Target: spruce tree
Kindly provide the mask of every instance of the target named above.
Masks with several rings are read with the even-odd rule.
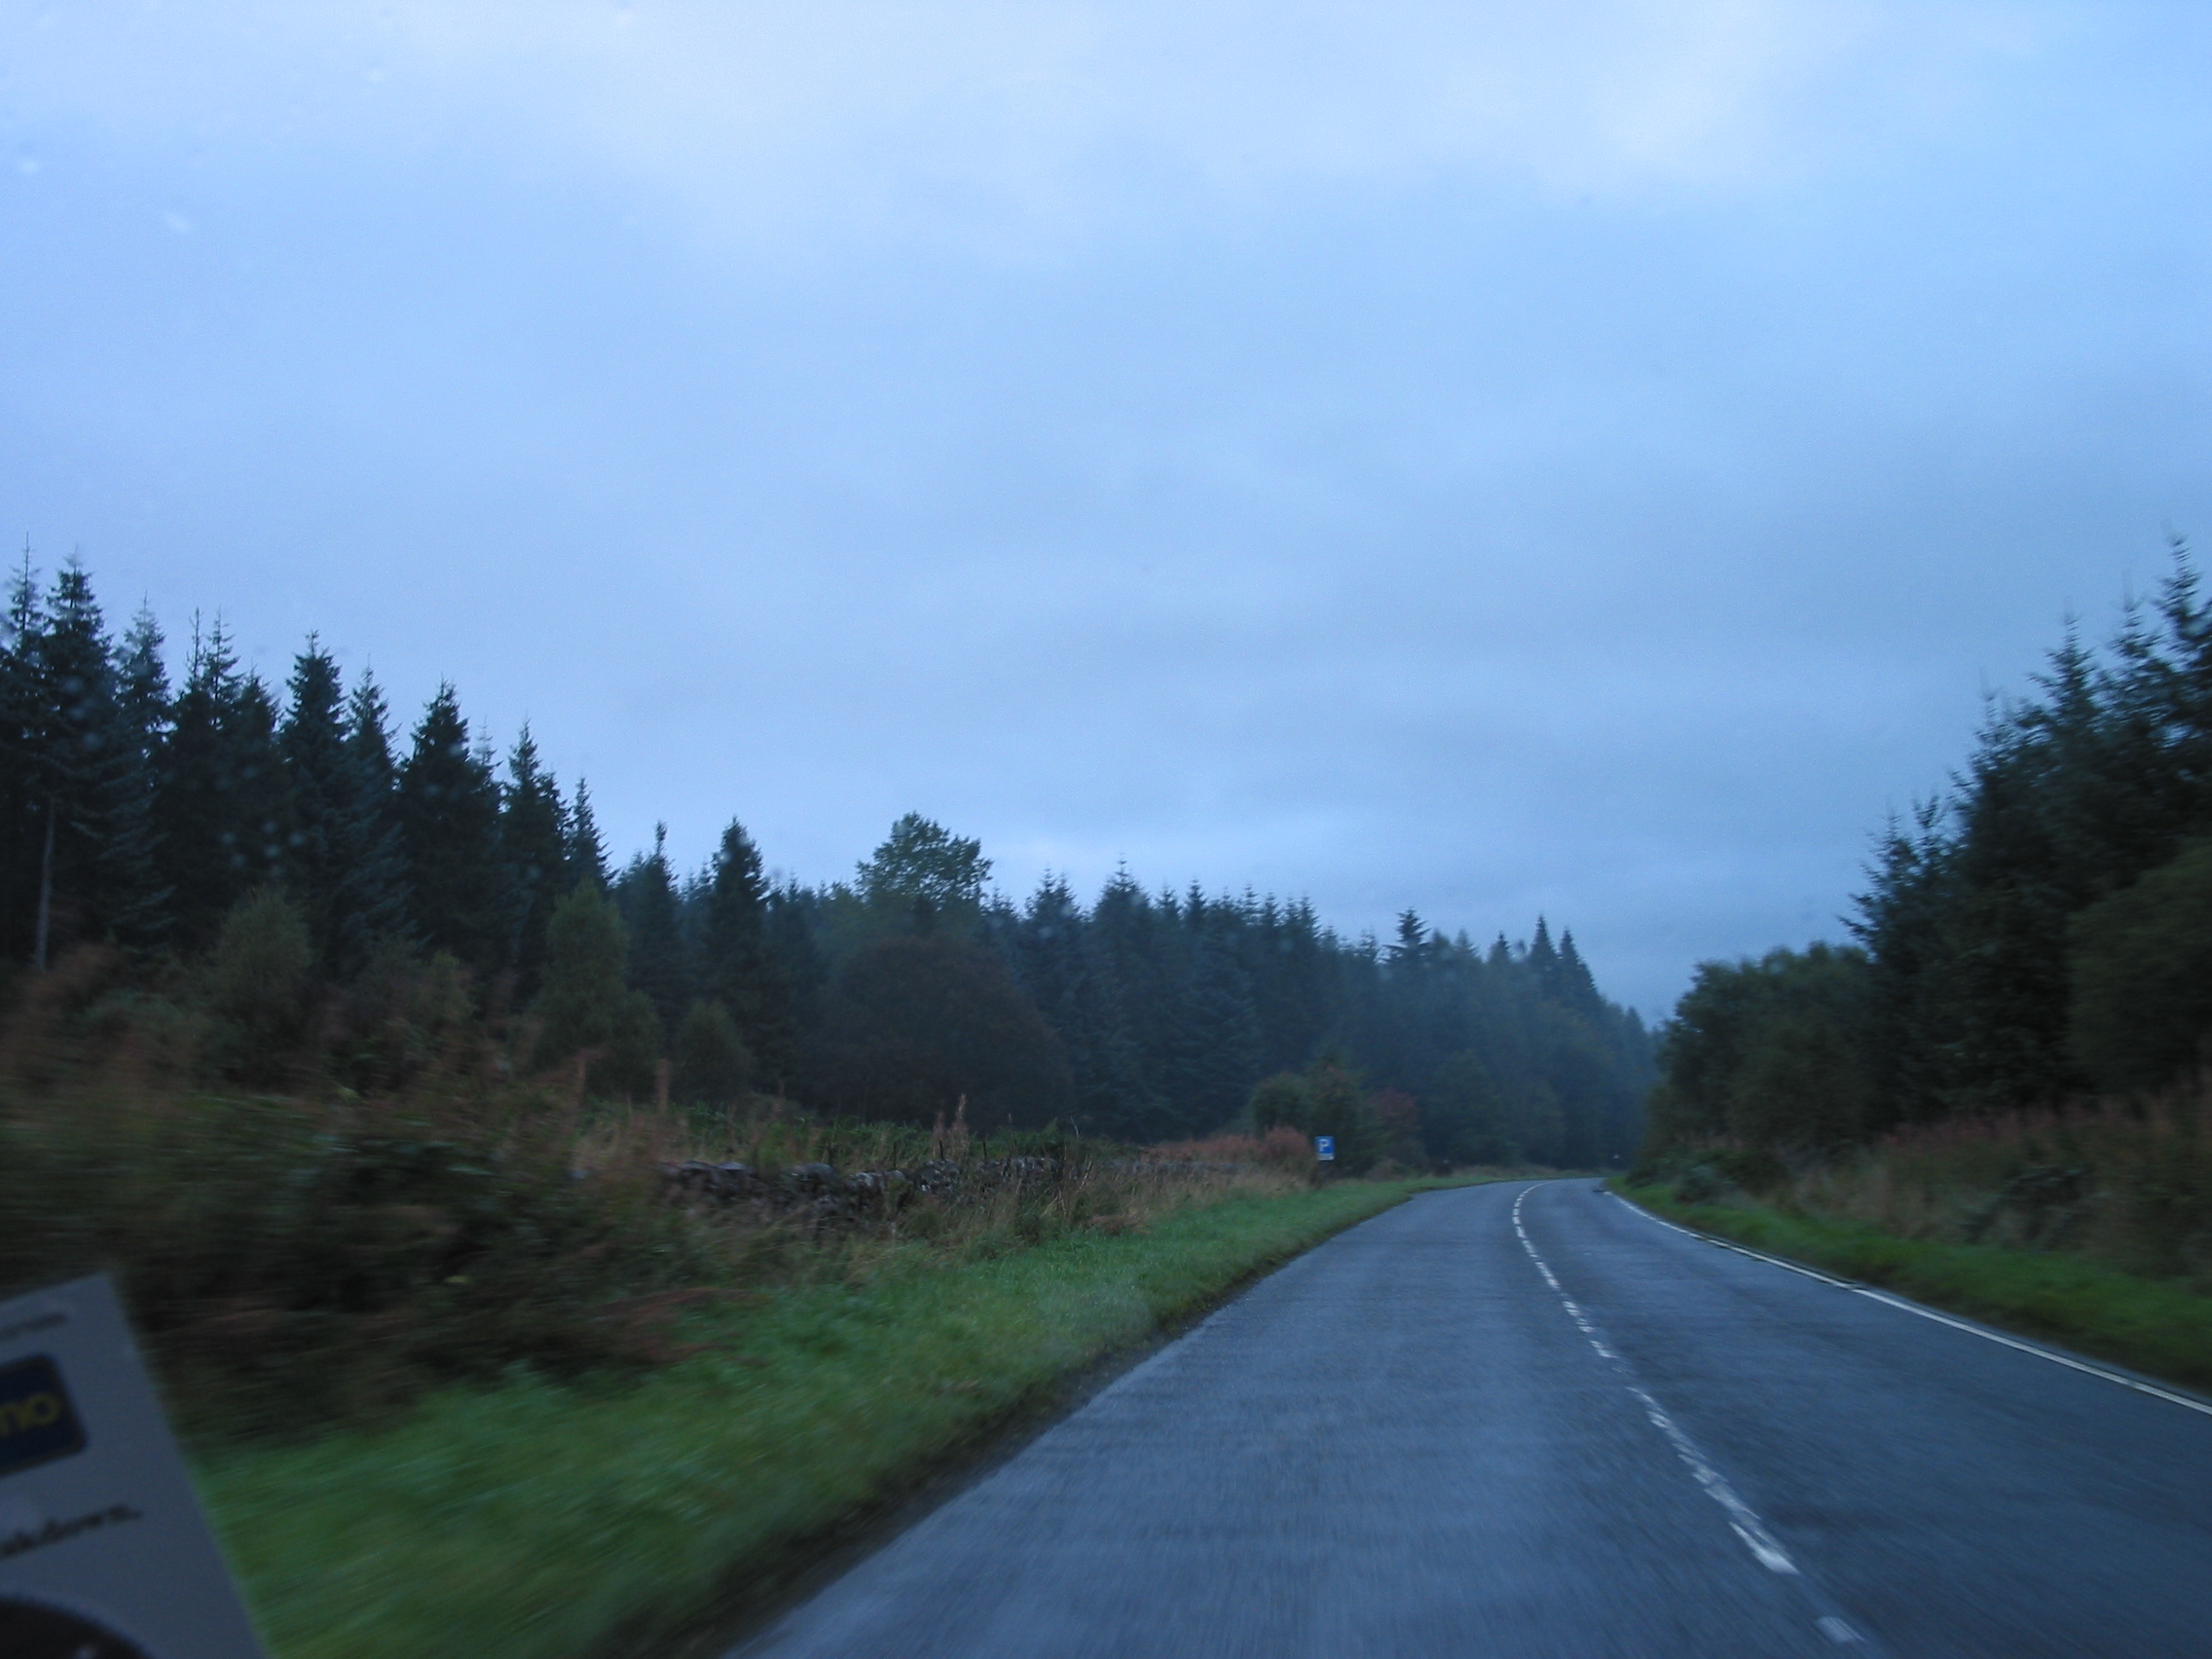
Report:
[[[1062,1041],[1073,1078],[1072,1115],[1085,1132],[1119,1136],[1141,1134],[1161,1120],[1161,1104],[1145,1089],[1134,1041],[1128,1033],[1111,969],[1092,937],[1088,921],[1064,879],[1048,875],[1018,916],[1007,909],[997,931],[1018,983]]]
[[[4,631],[0,631],[0,920],[4,920],[6,955],[11,962],[28,962],[33,949],[38,888],[43,859],[42,816],[38,792],[39,758],[45,716],[37,655],[45,619],[27,547],[21,565],[12,577]]]
[[[627,931],[630,983],[646,994],[666,1030],[678,1027],[692,998],[693,974],[681,923],[681,903],[672,867],[665,852],[666,825],[656,825],[652,853],[634,857],[616,884],[613,894]]]
[[[787,1075],[794,1058],[794,1030],[789,982],[768,942],[768,893],[760,854],[741,824],[734,820],[725,828],[715,854],[704,890],[699,944],[698,980],[701,993],[722,1005],[748,1050],[771,1076]]]
[[[158,790],[158,820],[164,831],[162,872],[170,889],[180,942],[192,949],[211,943],[222,919],[239,897],[285,874],[290,813],[276,743],[276,709],[259,678],[241,673],[220,619],[203,636],[196,627],[182,689],[174,701],[170,731],[163,749]]]
[[[1202,1133],[1221,1127],[1236,1113],[1261,1074],[1258,1020],[1251,1000],[1248,978],[1220,936],[1206,926],[1200,911],[1175,1037],[1174,1063],[1165,1091],[1176,1115],[1179,1133]]]
[[[603,890],[610,884],[605,846],[596,822],[587,782],[580,777],[565,823],[564,845],[567,884],[571,890],[584,882]]]
[[[501,790],[499,830],[502,857],[514,888],[514,934],[508,953],[517,975],[520,995],[534,995],[541,971],[546,930],[553,908],[571,889],[565,811],[556,780],[542,767],[533,734],[526,723],[508,756],[508,777]]]
[[[320,959],[332,961],[338,933],[339,889],[348,865],[352,837],[349,822],[354,810],[346,756],[342,684],[336,661],[311,634],[305,649],[296,658],[288,683],[288,705],[279,732],[279,748],[290,792],[292,811],[290,888]]]
[[[169,699],[162,632],[152,612],[142,606],[116,650],[114,668],[116,685],[113,792],[102,881],[109,894],[110,929],[123,944],[144,949],[166,940],[170,928],[169,892],[160,867],[164,830],[155,815],[163,751],[169,723]]]
[[[1563,990],[1560,956],[1550,938],[1546,917],[1539,915],[1533,939],[1526,955],[1526,966],[1533,977],[1540,994],[1552,1001],[1560,1001]]]
[[[410,753],[398,771],[397,813],[416,932],[432,950],[445,951],[487,977],[502,967],[510,931],[511,892],[500,856],[498,795],[488,762],[473,751],[453,685],[442,683],[415,729]]]
[[[1562,933],[1555,980],[1554,994],[1563,1007],[1595,1019],[1603,1014],[1604,1006],[1589,969],[1579,955],[1570,929]]]
[[[764,1061],[759,1086],[784,1094],[822,1073],[820,1037],[829,967],[817,940],[814,918],[819,897],[792,882],[768,894],[764,932],[770,962],[787,994],[792,1041],[788,1071],[776,1070]]]
[[[332,966],[343,976],[358,975],[381,950],[403,949],[415,940],[406,857],[399,825],[396,781],[385,699],[372,675],[364,669],[347,702],[342,754],[343,793],[348,812],[339,825],[343,856],[333,897],[331,923]]]
[[[115,749],[121,727],[111,648],[86,571],[73,560],[55,577],[31,659],[40,717],[29,733],[27,777],[34,812],[43,809],[32,960],[43,967],[64,942],[106,934],[105,888],[113,811],[122,797],[117,773],[129,759]]]

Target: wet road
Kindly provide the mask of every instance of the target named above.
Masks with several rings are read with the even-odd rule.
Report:
[[[1900,1659],[2212,1655],[2212,1416],[1686,1235],[1578,1181],[1460,1189],[1422,1196],[1298,1259],[1149,1360],[746,1646],[747,1659],[1054,1659],[1237,1655],[1259,1659],[1460,1656],[1892,1654]]]

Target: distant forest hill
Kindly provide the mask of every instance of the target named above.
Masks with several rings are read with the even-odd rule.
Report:
[[[1569,935],[1484,946],[1429,929],[1409,909],[1388,943],[1340,938],[1302,901],[1148,891],[1121,873],[1088,905],[1054,876],[1019,904],[991,891],[980,845],[909,814],[845,883],[771,885],[747,830],[732,821],[705,868],[680,873],[663,841],[610,868],[584,783],[561,789],[525,728],[500,764],[442,685],[401,742],[372,677],[344,685],[336,660],[311,637],[279,693],[240,666],[221,625],[193,632],[179,687],[169,686],[161,629],[146,611],[112,640],[85,571],[71,563],[42,589],[27,560],[14,583],[0,654],[1,945],[10,964],[43,968],[81,943],[117,946],[144,982],[185,982],[227,948],[244,962],[298,960],[323,997],[401,966],[460,965],[476,1005],[542,1071],[587,1064],[596,1093],[725,1100],[757,1088],[834,1115],[925,1122],[964,1101],[977,1126],[1070,1124],[1086,1133],[1145,1142],[1205,1133],[1355,1083],[1401,1154],[1446,1162],[1520,1160],[1587,1166],[1634,1152],[1654,1062],[1641,1019],[1601,996]]]

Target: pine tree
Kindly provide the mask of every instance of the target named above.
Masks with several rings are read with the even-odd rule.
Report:
[[[704,891],[699,945],[698,978],[702,994],[719,1002],[734,1022],[745,1046],[771,1076],[787,1075],[793,1061],[795,1041],[790,986],[768,940],[768,893],[760,854],[741,824],[734,820],[725,828],[715,855]]]
[[[399,823],[396,782],[385,699],[372,675],[364,670],[348,699],[343,738],[342,772],[346,815],[339,825],[343,854],[332,903],[331,933],[332,964],[340,974],[359,974],[381,950],[403,949],[415,941],[407,863]]]
[[[488,762],[472,751],[454,686],[442,683],[414,731],[411,752],[398,772],[397,812],[416,932],[430,948],[446,952],[487,977],[504,966],[512,901],[499,850],[498,794]]]
[[[1300,1070],[1321,1051],[1341,1017],[1341,990],[1333,971],[1336,956],[1333,938],[1326,937],[1309,903],[1300,900],[1279,907],[1271,898],[1260,908],[1256,954],[1247,964],[1262,1033],[1262,1070],[1269,1073]]]
[[[817,943],[814,918],[819,897],[792,882],[768,894],[764,935],[770,962],[787,994],[793,1039],[789,1072],[765,1066],[760,1085],[783,1094],[823,1074],[823,1057],[819,1041],[829,971],[825,957]]]
[[[37,652],[45,622],[28,548],[12,580],[4,633],[0,633],[0,906],[4,906],[5,951],[11,962],[28,962],[33,950],[38,888],[43,860],[43,815],[38,791],[41,740],[45,718]]]
[[[1135,1044],[1126,1028],[1117,986],[1087,918],[1064,879],[1047,875],[1018,917],[1006,908],[995,931],[1018,983],[1062,1041],[1074,1081],[1073,1117],[1085,1132],[1111,1135],[1140,1134],[1160,1121],[1161,1104],[1145,1089]]]
[[[162,633],[152,612],[142,606],[117,649],[114,660],[116,727],[113,749],[116,761],[102,881],[107,893],[111,931],[122,943],[143,949],[159,944],[170,932],[169,892],[160,869],[164,831],[155,815],[163,750],[169,724],[169,701]]]
[[[693,973],[681,923],[681,903],[672,867],[665,852],[666,825],[656,825],[653,852],[633,858],[615,886],[614,897],[628,935],[630,982],[648,996],[665,1029],[676,1029],[692,998]]]
[[[1561,990],[1559,954],[1550,938],[1547,920],[1540,915],[1526,956],[1526,965],[1542,995],[1554,1001],[1559,1000]]]
[[[342,684],[336,661],[311,634],[305,649],[296,658],[288,683],[288,705],[279,732],[279,749],[290,790],[292,810],[290,888],[319,957],[326,962],[334,958],[338,928],[339,890],[349,861],[352,800],[346,756]]]
[[[1565,930],[1562,935],[1553,994],[1563,1007],[1595,1019],[1602,1015],[1604,1006],[1592,975],[1576,949],[1571,930]]]
[[[43,967],[61,943],[75,938],[100,938],[106,931],[104,876],[114,810],[121,794],[117,774],[129,758],[115,752],[121,725],[110,644],[85,571],[73,560],[55,577],[32,658],[41,717],[29,736],[27,778],[35,807],[45,808],[33,946],[33,963]]]
[[[1226,942],[1205,926],[1204,912],[1198,911],[1187,987],[1182,999],[1167,1092],[1182,1133],[1202,1133],[1222,1126],[1236,1113],[1261,1074],[1258,1020],[1252,1005],[1248,979]]]
[[[587,782],[579,778],[565,827],[566,882],[571,889],[585,883],[603,890],[608,886],[609,878],[605,846],[597,826]]]
[[[203,636],[196,627],[183,686],[173,705],[170,733],[162,750],[157,815],[164,831],[162,872],[173,895],[171,903],[181,943],[192,949],[211,943],[224,915],[241,895],[285,874],[289,806],[276,745],[276,709],[259,678],[241,674],[220,619]]]
[[[569,878],[569,856],[565,833],[567,816],[555,778],[541,766],[533,734],[526,723],[508,756],[508,778],[501,792],[499,831],[502,856],[515,889],[515,933],[508,955],[516,971],[520,995],[534,995],[541,971],[546,930],[553,908],[574,884]]]

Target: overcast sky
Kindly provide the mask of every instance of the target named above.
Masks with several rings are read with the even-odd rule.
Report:
[[[1610,995],[1663,1014],[1697,962],[1836,934],[1872,832],[1965,756],[1986,689],[2021,688],[2072,610],[2102,635],[2122,594],[2160,577],[2166,529],[2212,535],[2207,184],[2212,10],[2200,5],[1570,0],[1556,4],[1013,3],[0,4],[0,526],[47,567],[78,549],[117,619],[147,599],[180,649],[195,608],[223,614],[249,662],[276,681],[311,628],[411,718],[442,677],[503,748],[526,718],[565,783],[586,775],[617,852],[648,842],[656,819],[688,866],[734,814],[791,875],[839,877],[909,808],[982,839],[1010,892],[1054,868],[1091,891],[1122,862],[1143,881],[1306,894],[1344,931],[1386,930],[1399,908],[1478,936],[1571,926]]]

